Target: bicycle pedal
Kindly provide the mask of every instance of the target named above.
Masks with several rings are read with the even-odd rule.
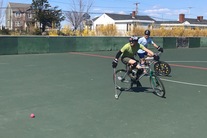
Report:
[[[117,77],[119,81],[120,79],[120,82],[123,78],[119,76]]]
[[[132,74],[136,74],[138,72],[136,70],[132,70]]]
[[[118,86],[116,86],[116,89],[121,90],[122,88]]]

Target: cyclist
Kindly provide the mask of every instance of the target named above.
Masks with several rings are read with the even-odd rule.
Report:
[[[115,68],[116,68],[118,64],[118,60],[121,55],[121,60],[123,64],[127,65],[128,63],[130,66],[130,70],[135,69],[133,68],[141,69],[141,67],[138,63],[138,62],[135,58],[134,56],[136,55],[138,49],[141,49],[147,52],[148,53],[149,53],[153,56],[155,60],[159,60],[159,56],[155,55],[152,51],[148,49],[141,44],[138,43],[138,37],[134,36],[133,36],[129,38],[129,43],[125,44],[117,53],[115,57],[112,62],[112,67]]]
[[[163,48],[159,46],[155,43],[153,42],[150,36],[150,30],[145,30],[144,35],[143,37],[139,38],[138,43],[146,47],[147,49],[148,45],[148,44],[152,44],[157,50],[158,48],[158,51],[163,52]],[[151,57],[153,56],[152,53],[150,53],[142,49],[139,49],[137,52],[138,55],[141,61],[141,64],[144,64],[145,60],[144,59],[145,56],[149,56]]]

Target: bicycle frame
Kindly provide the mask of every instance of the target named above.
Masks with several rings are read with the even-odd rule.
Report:
[[[152,62],[151,62],[146,66],[141,68],[146,69],[147,69],[147,71],[150,75],[150,76],[154,73],[150,66],[150,65],[154,63]],[[129,65],[126,65],[126,73],[122,76],[123,81],[125,80],[123,78],[125,78],[127,74],[128,76],[130,71],[129,70]],[[147,74],[143,73],[139,76],[140,77],[135,80],[138,81],[142,79],[142,77],[143,77]],[[134,70],[139,70],[137,69],[132,69]],[[135,74],[136,76],[138,75],[136,74]],[[138,71],[136,71],[136,72],[137,72]]]
[[[154,57],[147,57],[146,56],[145,61],[149,63],[149,65],[154,64],[159,61],[156,61],[155,62]],[[158,52],[157,55],[160,56],[161,52]]]
[[[158,95],[160,97],[164,97],[165,95],[165,89],[163,84],[159,77],[157,76],[151,68],[150,65],[152,64],[148,64],[148,65],[142,67],[142,68],[147,70],[147,73],[143,72],[142,72],[140,75],[138,69],[133,69],[137,72],[133,74],[130,73],[132,73],[129,68],[130,67],[126,67],[126,69],[120,69],[116,71],[114,76],[117,77],[114,80],[115,86],[116,86],[115,88],[120,90],[121,91],[126,91],[130,90],[133,86],[133,84],[136,84],[138,88],[139,87],[142,86],[140,82],[139,82],[143,77],[147,75],[149,77],[151,86],[152,89],[154,94]],[[115,94],[116,96],[116,92],[115,90]],[[115,97],[116,99],[119,97]]]
[[[147,73],[141,72],[143,73],[139,72],[139,70],[137,68],[132,70],[132,71],[130,70],[129,65],[128,66],[127,64],[125,69],[120,69],[115,72],[117,77],[116,76],[117,80],[118,81],[114,80],[116,85],[116,88],[122,91],[126,90],[130,90],[133,86],[133,84],[136,84],[138,88],[140,86],[142,87],[140,82],[139,82],[143,77],[147,75],[149,77],[151,86],[153,90],[153,94],[154,93],[160,97],[164,97],[165,95],[165,89],[163,84],[159,78],[151,68],[151,64],[152,65],[154,61],[151,62],[147,62],[149,63],[147,64],[141,68],[146,69]],[[116,82],[118,82],[118,84],[116,84]],[[133,72],[134,71],[136,72]],[[142,74],[139,74],[140,73]]]
[[[159,60],[160,61],[155,61],[153,57],[146,57],[145,60],[145,62],[151,65],[152,63],[154,66],[154,71],[156,75],[161,76],[168,76],[171,72],[171,68],[169,64],[167,62]],[[157,55],[160,55],[161,53],[162,52],[158,52]]]

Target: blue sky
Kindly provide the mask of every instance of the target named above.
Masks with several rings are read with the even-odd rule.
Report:
[[[197,16],[204,16],[204,19],[207,19],[207,7],[206,9],[207,1],[205,0],[153,0],[93,0],[93,3],[93,4],[90,10],[91,16],[93,17],[101,15],[103,13],[112,13],[129,14],[134,10],[136,10],[136,3],[140,3],[138,5],[138,15],[147,15],[152,17],[156,20],[178,20],[178,17],[180,13],[184,13],[186,18],[197,18]],[[64,11],[70,11],[71,9],[71,0],[48,0],[52,7],[57,6]],[[32,3],[32,0],[3,0],[5,5],[9,2],[28,3]],[[92,0],[84,0],[85,2],[90,1],[92,1]]]

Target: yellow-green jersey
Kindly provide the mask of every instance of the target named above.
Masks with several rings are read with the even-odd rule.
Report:
[[[120,51],[122,52],[121,58],[122,56],[122,58],[127,57],[134,58],[134,55],[137,53],[138,49],[143,49],[144,47],[144,46],[138,43],[137,45],[133,46],[130,45],[130,43],[125,44],[123,47],[122,47]]]

